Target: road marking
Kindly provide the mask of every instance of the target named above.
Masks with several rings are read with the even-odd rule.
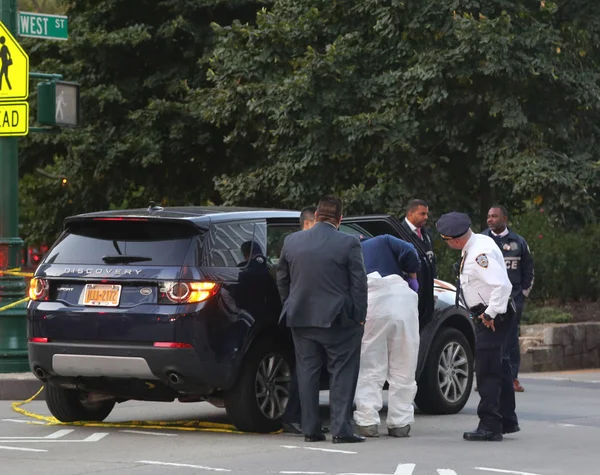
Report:
[[[109,435],[109,433],[93,433],[93,434],[82,440],[81,442],[96,442],[100,440]]]
[[[49,450],[43,449],[38,449],[24,448],[16,447],[4,446],[0,446],[0,449],[9,450],[21,451],[36,452],[46,452]]]
[[[525,472],[508,470],[489,468],[483,467],[474,467],[475,470],[488,471],[493,472],[510,474],[517,475],[540,475],[533,473],[529,472]]]
[[[43,425],[47,425],[47,423],[46,422],[32,421],[27,420],[7,419],[2,419],[2,421],[19,423],[32,424]]]
[[[577,425],[573,424],[565,424],[567,423],[563,424],[562,423],[557,425],[560,425],[558,426],[565,427],[578,427]]]
[[[320,451],[334,453],[355,454],[357,454],[357,452],[348,451],[342,450],[330,449],[320,448],[310,447],[290,446],[286,445],[282,445],[281,447],[289,449],[302,449],[307,450]]]
[[[129,433],[158,436],[176,436],[179,434],[172,434],[153,432],[144,431],[132,430],[121,430],[118,432]],[[283,472],[282,472],[280,473],[285,473]]]
[[[153,465],[170,466],[176,467],[195,468],[212,471],[227,472],[232,472],[228,469],[209,467],[198,465],[187,464],[177,463],[172,463],[153,461],[148,461],[142,460],[144,461],[138,461],[135,463],[140,463]]]
[[[59,430],[49,435],[42,437],[3,437],[5,436],[0,437],[0,441],[7,442],[14,440],[45,440],[52,439],[50,440],[58,439],[75,431],[72,429],[62,429],[64,430]]]
[[[438,474],[441,475],[457,475],[455,471],[450,469],[437,469]]]
[[[394,475],[412,475],[413,472],[415,467],[415,464],[399,464],[396,469],[394,473]]]
[[[327,475],[327,472],[321,472],[301,471],[281,471],[277,473],[283,474],[296,475]]]

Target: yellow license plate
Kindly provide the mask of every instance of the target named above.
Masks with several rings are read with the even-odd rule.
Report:
[[[119,305],[121,290],[121,285],[93,284],[86,284],[84,291],[84,305],[95,306],[109,306],[113,307]]]

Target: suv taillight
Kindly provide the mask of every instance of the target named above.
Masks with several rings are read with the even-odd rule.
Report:
[[[183,304],[196,303],[204,301],[215,295],[219,289],[219,285],[213,282],[168,281],[167,281],[159,283],[159,304]]]
[[[45,279],[33,278],[30,280],[28,296],[30,300],[41,301],[48,300],[49,296],[49,282]]]

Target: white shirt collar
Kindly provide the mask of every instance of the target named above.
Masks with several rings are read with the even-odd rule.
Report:
[[[461,256],[464,256],[467,252],[469,247],[474,243],[476,239],[475,237],[475,233],[472,233],[471,237],[469,239],[463,248],[461,254]]]
[[[504,237],[508,235],[509,234],[509,230],[510,229],[506,228],[505,229],[502,233],[498,234],[497,234],[492,230],[490,229],[491,234],[495,237]]]
[[[407,217],[405,217],[405,220],[408,225],[413,232],[416,233],[417,228],[414,224],[409,221]]]

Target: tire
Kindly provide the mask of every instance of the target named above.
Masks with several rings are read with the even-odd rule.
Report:
[[[99,422],[103,421],[110,413],[114,407],[115,401],[108,400],[95,402],[85,401],[87,393],[80,391],[58,387],[47,383],[45,396],[47,405],[50,411],[55,418],[62,422],[90,421]]]
[[[275,339],[275,337],[261,339],[253,344],[242,363],[237,381],[233,388],[225,392],[225,406],[228,415],[237,429],[247,432],[267,433],[276,431],[280,429],[283,414],[287,403],[291,378],[292,355]]]
[[[469,398],[473,382],[474,364],[472,349],[463,333],[454,328],[445,327],[441,329],[434,339],[421,376],[418,383],[418,391],[414,402],[422,412],[430,414],[454,414],[460,412]]]

